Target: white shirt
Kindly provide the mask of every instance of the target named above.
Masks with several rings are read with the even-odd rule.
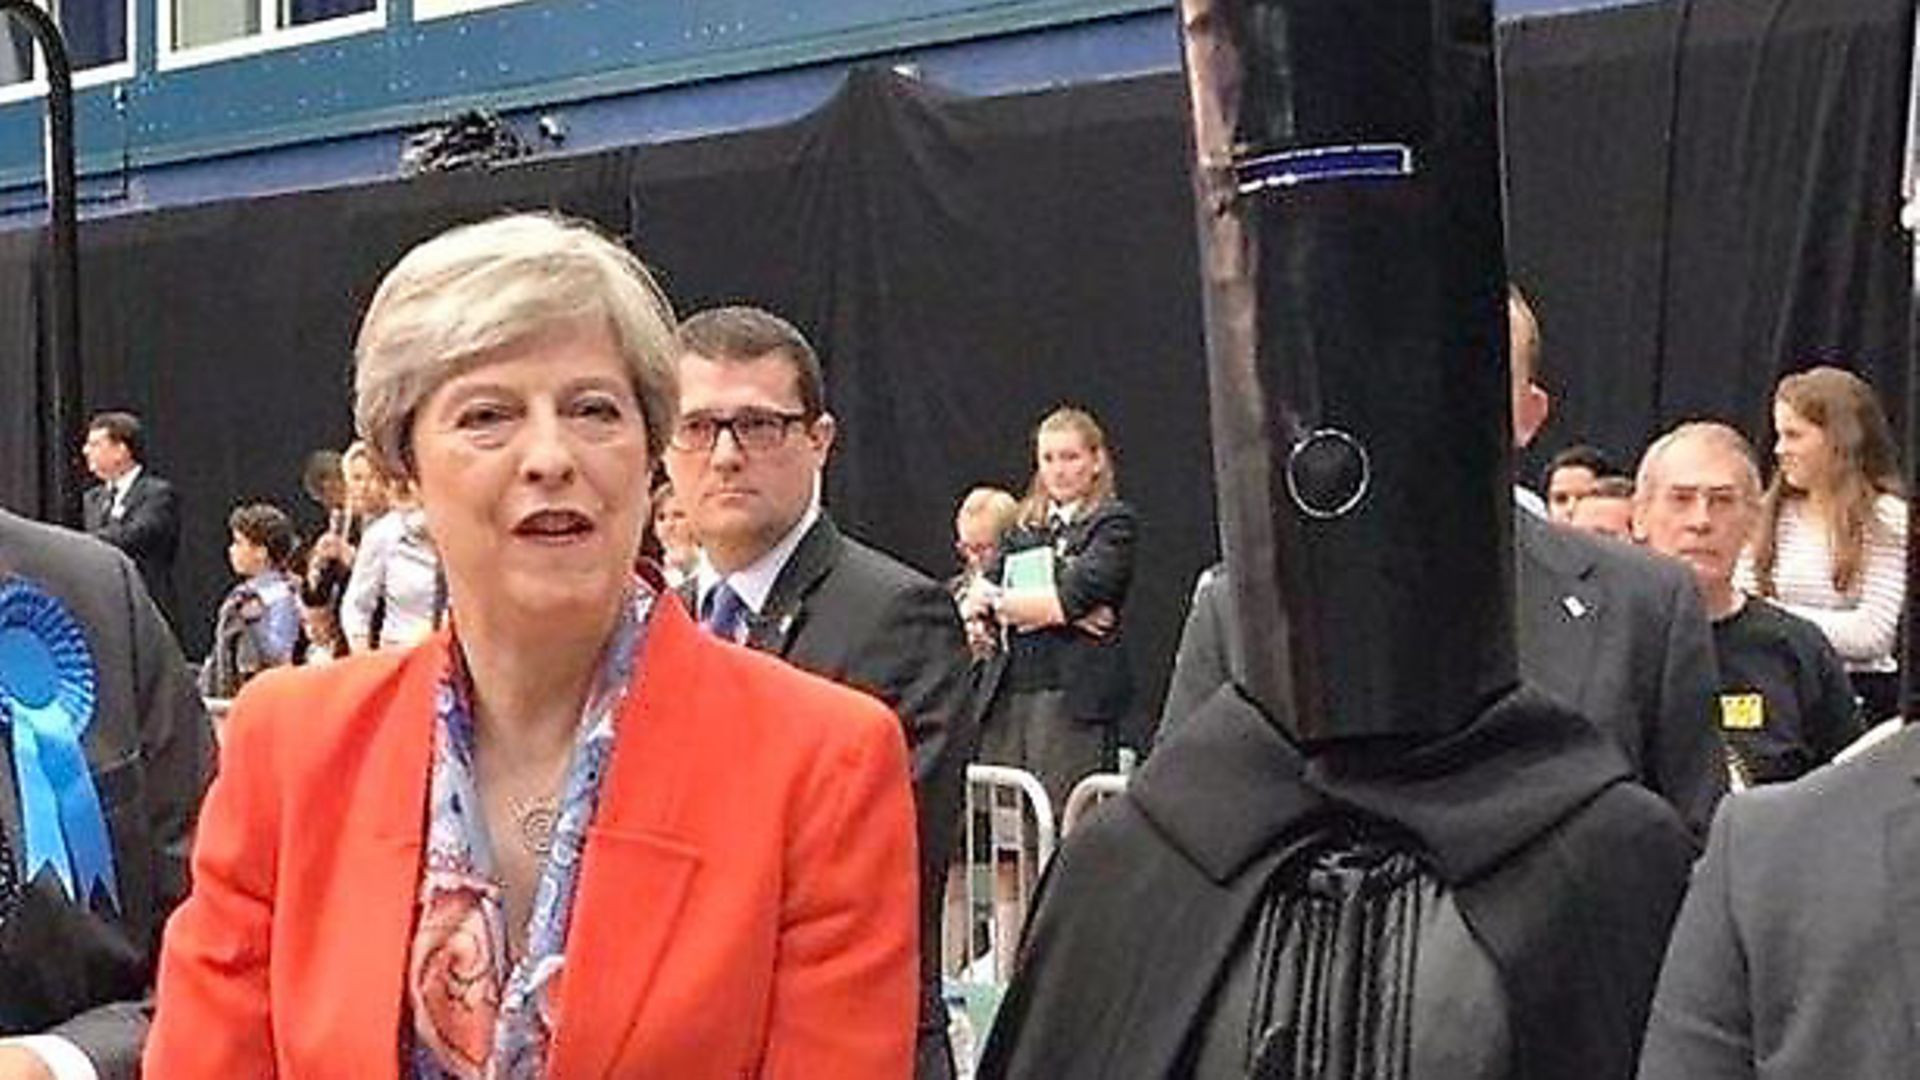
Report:
[[[704,609],[710,592],[723,580],[727,582],[753,615],[759,616],[781,571],[807,533],[819,519],[821,510],[817,486],[807,508],[795,525],[770,549],[748,565],[727,575],[721,575],[710,563],[703,552],[695,571],[699,609]],[[735,639],[742,640],[745,630],[743,625]]]
[[[1519,508],[1543,520],[1549,519],[1548,509],[1545,502],[1541,496],[1527,488],[1516,484],[1513,488],[1513,494],[1515,505]]]
[[[98,1073],[92,1062],[78,1046],[62,1036],[42,1034],[0,1039],[0,1046],[14,1046],[27,1050],[41,1059],[56,1080],[98,1080]]]
[[[1881,494],[1872,506],[1876,521],[1868,531],[1860,576],[1853,595],[1839,593],[1832,585],[1832,554],[1826,527],[1807,512],[1805,498],[1784,501],[1777,526],[1772,602],[1820,627],[1850,671],[1897,672],[1898,628],[1907,593],[1906,548],[1909,528],[1907,503],[1893,495]],[[1744,552],[1735,573],[1735,586],[1743,591],[1760,594],[1749,554]]]
[[[118,520],[124,514],[125,502],[131,487],[144,469],[136,463],[120,476],[108,484],[109,492],[108,520]]]
[[[423,510],[411,508],[389,512],[367,526],[342,600],[340,622],[349,641],[358,642],[370,637],[372,617],[384,599],[379,645],[383,647],[411,645],[431,634],[440,593],[438,558],[427,535]]]

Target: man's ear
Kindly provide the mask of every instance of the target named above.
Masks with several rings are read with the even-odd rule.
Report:
[[[1513,428],[1515,447],[1523,449],[1529,445],[1548,418],[1551,408],[1551,399],[1545,390],[1536,383],[1529,381],[1513,396]]]
[[[837,431],[837,425],[832,413],[823,411],[808,428],[808,437],[810,444],[823,462],[830,451]]]

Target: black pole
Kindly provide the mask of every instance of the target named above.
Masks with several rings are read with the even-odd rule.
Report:
[[[47,408],[41,412],[40,517],[73,526],[79,524],[79,489],[67,464],[81,440],[82,404],[79,335],[77,212],[72,71],[63,36],[50,14],[31,0],[0,0],[0,10],[24,23],[39,44],[47,75],[49,146],[47,177],[50,212],[46,272],[46,307],[50,320],[46,328],[46,351],[35,361],[40,367],[40,388]]]
[[[1910,274],[1907,351],[1905,433],[1909,510],[1906,608],[1903,619],[1904,635],[1896,657],[1900,667],[1899,715],[1908,723],[1920,723],[1920,604],[1914,600],[1916,586],[1920,586],[1920,538],[1916,538],[1911,508],[1920,498],[1920,223],[1911,216],[1920,205],[1920,3],[1908,3],[1906,12],[1910,30],[1907,39],[1910,77],[1906,139],[1901,190],[1904,201],[1901,218]]]

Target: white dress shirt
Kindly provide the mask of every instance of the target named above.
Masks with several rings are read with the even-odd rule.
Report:
[[[779,575],[807,533],[819,519],[821,510],[817,489],[800,519],[775,545],[750,564],[724,576],[712,566],[703,552],[694,574],[697,585],[697,615],[705,608],[710,591],[724,579],[754,616],[760,615]],[[744,623],[734,636],[736,640],[745,640],[746,627]]]

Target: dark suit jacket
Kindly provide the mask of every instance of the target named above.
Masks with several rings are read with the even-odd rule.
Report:
[[[1877,1080],[1914,1076],[1920,1047],[1920,783],[1920,732],[1910,728],[1851,762],[1819,769],[1795,782],[1750,789],[1723,802],[1678,920],[1657,990],[1640,1069],[1641,1080]]]
[[[748,620],[748,644],[779,656],[802,669],[873,694],[893,709],[904,725],[911,753],[918,816],[923,985],[937,999],[939,934],[946,869],[965,785],[965,770],[979,740],[970,661],[956,605],[943,584],[841,533],[824,512],[783,566],[759,614]],[[922,1019],[923,1037],[944,1039],[944,1012],[931,1003]]]
[[[85,492],[83,510],[86,531],[124,551],[134,562],[149,592],[169,617],[176,616],[172,572],[178,547],[181,527],[177,499],[171,484],[144,467],[129,490],[120,520],[107,519],[111,501],[107,484],[98,485]]]
[[[1519,657],[1522,677],[1554,693],[1615,737],[1644,784],[1670,801],[1696,835],[1704,835],[1727,785],[1727,751],[1718,729],[1718,675],[1711,634],[1691,571],[1678,563],[1620,543],[1546,523],[1530,513],[1516,512]]]
[[[1525,512],[1515,512],[1518,648],[1521,677],[1568,703],[1615,738],[1641,782],[1667,799],[1697,835],[1704,833],[1727,783],[1727,757],[1717,726],[1716,700],[1718,681],[1709,626],[1689,572],[1681,566],[1622,545],[1550,525]],[[1234,671],[1230,589],[1217,572],[1198,585],[1180,645],[1161,721],[1162,734],[1188,716]]]
[[[85,628],[98,672],[97,710],[83,741],[110,835],[122,908],[75,905],[49,871],[26,885],[17,910],[0,920],[0,1028],[12,1034],[48,1031],[78,1044],[105,1079],[134,1076],[147,1026],[147,997],[164,920],[186,892],[189,837],[212,764],[212,734],[184,660],[128,560],[107,545],[0,511],[0,574],[18,575],[60,599]],[[17,861],[23,852],[10,740],[0,739],[0,819]]]
[[[1111,609],[1117,620],[1113,631],[1097,639],[1069,625],[1012,635],[1007,676],[1013,689],[1032,689],[1036,675],[1048,686],[1064,690],[1069,715],[1078,720],[1114,723],[1124,718],[1132,698],[1131,674],[1125,651],[1123,610],[1133,576],[1133,549],[1138,525],[1134,511],[1123,501],[1107,500],[1058,531],[1020,526],[1008,531],[1000,546],[1004,555],[1051,544],[1058,555],[1054,588],[1069,624],[1103,605]]]

